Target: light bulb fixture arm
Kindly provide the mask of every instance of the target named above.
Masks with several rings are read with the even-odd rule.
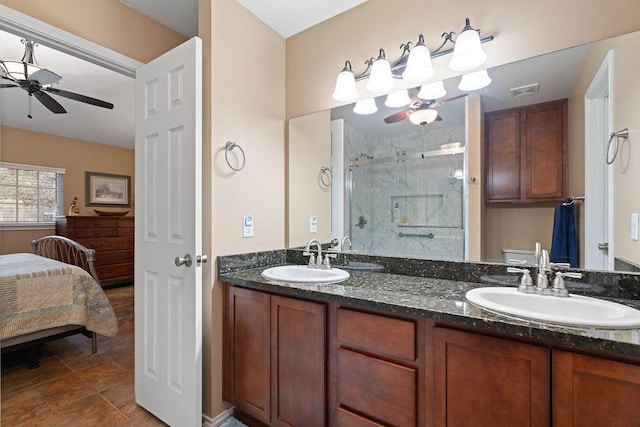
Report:
[[[408,42],[400,45],[402,52],[399,58],[390,62],[393,78],[401,79],[404,70],[406,66],[411,47],[412,42]],[[456,44],[454,39],[456,32],[452,31],[443,33],[441,36],[445,40],[436,49],[430,52],[432,58],[443,56],[452,53],[454,49],[453,46],[446,49],[443,48],[449,43]],[[366,68],[363,72],[354,75],[355,81],[360,81],[369,78],[371,69],[374,62],[378,59],[385,59],[385,53],[383,49],[379,49],[379,57],[372,57],[365,62]],[[473,29],[470,25],[469,17],[465,21],[465,26],[461,32],[471,29],[480,33],[480,29]],[[417,42],[413,46],[425,45],[424,36],[420,34]],[[480,43],[486,43],[493,40],[495,36],[491,35],[480,39]],[[349,65],[348,71],[351,71],[351,63],[346,61]],[[347,69],[346,63],[343,71]]]

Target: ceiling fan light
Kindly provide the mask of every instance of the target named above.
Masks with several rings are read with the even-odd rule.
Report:
[[[373,63],[368,82],[366,86],[367,90],[374,93],[385,93],[392,89],[395,85],[392,74],[390,65],[384,56],[384,52],[381,48],[380,55],[377,60]]]
[[[376,103],[374,98],[371,98],[359,101],[355,104],[353,111],[358,114],[365,115],[372,114],[378,111]]]
[[[459,71],[466,71],[477,67],[483,63],[487,57],[482,48],[480,38],[478,32],[469,25],[469,19],[467,18],[465,27],[456,40],[451,60],[449,66],[452,70]]]
[[[461,91],[472,91],[481,89],[487,86],[491,83],[491,79],[488,74],[486,69],[463,75],[459,84],[458,87]]]
[[[416,46],[411,50],[408,58],[406,67],[402,75],[403,79],[409,82],[422,82],[431,78],[435,73],[431,61],[431,55],[429,49],[422,43],[422,34],[420,40]]]
[[[428,124],[432,122],[437,118],[438,114],[437,110],[428,108],[426,109],[421,109],[417,110],[410,115],[409,119],[413,124],[420,125],[424,125]]]
[[[353,101],[359,97],[356,85],[355,78],[350,65],[349,61],[347,61],[343,70],[339,74],[336,80],[335,88],[332,96],[335,100],[349,102]]]
[[[2,68],[2,72],[12,78],[18,80],[27,80],[32,73],[41,69],[41,68],[36,65],[22,62],[20,61],[0,61],[0,64]],[[26,66],[26,75],[25,72],[25,64]]]
[[[422,99],[434,100],[445,96],[447,92],[444,87],[443,81],[437,81],[422,85],[419,94],[418,92],[418,97]]]
[[[387,95],[385,102],[385,106],[393,108],[406,106],[411,103],[411,100],[406,89],[401,90],[393,92]]]

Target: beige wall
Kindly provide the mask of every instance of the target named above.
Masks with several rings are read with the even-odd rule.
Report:
[[[64,206],[67,207],[75,195],[79,200],[78,206],[82,215],[95,215],[91,207],[86,207],[85,188],[85,171],[90,171],[131,176],[131,186],[132,192],[134,187],[134,151],[129,149],[39,133],[3,126],[0,130],[0,160],[7,162],[63,168],[67,170],[64,179]],[[52,229],[37,231],[0,231],[0,254],[25,251],[30,251],[29,243],[32,239],[54,233]],[[98,208],[102,210],[130,210],[129,215],[133,215],[133,205],[134,195],[131,194],[132,208]]]
[[[285,230],[285,98],[285,40],[233,0],[213,0],[211,11],[211,109],[205,108],[206,120],[211,120],[211,247],[210,259],[223,255],[284,248]],[[205,312],[204,322],[212,322],[211,337],[205,337],[206,352],[211,352],[211,366],[204,366],[205,384],[211,380],[210,394],[205,390],[204,410],[206,414],[215,416],[224,409],[222,398],[222,288],[217,281],[208,292],[212,299],[210,312]],[[233,172],[224,161],[224,148],[227,141],[234,141],[242,147],[246,156],[246,165],[240,172]],[[254,238],[242,238],[241,217],[249,213],[255,217]]]
[[[317,239],[323,243],[329,242],[331,238],[331,188],[322,184],[319,178],[320,168],[331,166],[331,143],[330,110],[320,112],[289,120],[288,135],[288,175],[287,179],[288,187],[287,193],[288,201],[288,238],[286,243],[288,247],[304,246],[311,239]],[[316,234],[310,232],[310,216],[316,216],[318,221]]]

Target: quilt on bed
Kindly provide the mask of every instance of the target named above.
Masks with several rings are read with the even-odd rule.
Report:
[[[117,321],[113,309],[99,284],[82,268],[32,254],[22,253],[0,255],[0,340],[49,328],[67,325],[83,325],[90,331],[107,336],[115,336],[118,329]]]

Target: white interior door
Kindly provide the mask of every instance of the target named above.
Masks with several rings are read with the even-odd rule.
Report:
[[[174,426],[201,426],[202,340],[202,269],[198,261],[201,254],[201,162],[202,72],[201,39],[194,38],[138,69],[136,76],[135,204],[135,401],[168,424]],[[176,258],[192,258],[192,265],[187,262],[178,267]]]
[[[584,267],[589,269],[608,270],[613,269],[613,257],[609,256],[613,251],[614,242],[610,218],[612,213],[611,171],[606,162],[606,146],[611,125],[611,77],[612,52],[610,52],[601,65],[585,95],[585,199],[584,203],[585,223],[585,242]]]

